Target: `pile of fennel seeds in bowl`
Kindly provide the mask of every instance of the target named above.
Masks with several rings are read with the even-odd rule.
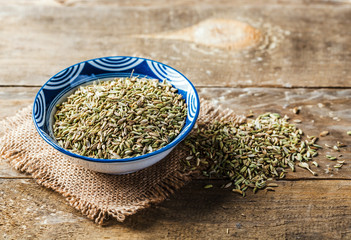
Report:
[[[295,172],[295,166],[303,168],[309,171],[314,175],[318,175],[310,167],[309,163],[318,153],[318,149],[323,148],[315,142],[319,139],[314,136],[307,136],[307,139],[302,139],[303,131],[299,129],[293,124],[289,123],[287,116],[282,117],[276,113],[266,113],[259,116],[254,120],[247,119],[244,123],[235,123],[228,121],[215,121],[208,123],[195,125],[194,129],[185,140],[185,144],[188,148],[190,156],[183,161],[184,170],[188,169],[192,170],[201,169],[204,176],[223,179],[227,179],[229,182],[222,187],[226,188],[230,188],[235,192],[245,196],[245,192],[251,188],[255,194],[260,188],[273,191],[277,184],[269,181],[285,178],[288,168]],[[317,163],[314,161],[311,163],[318,167]],[[204,187],[209,188],[213,186],[209,184]]]
[[[134,77],[128,78],[116,78],[112,80],[97,81],[92,84],[79,87],[72,95],[68,96],[67,100],[56,106],[57,110],[54,115],[53,134],[58,143],[62,148],[79,155],[94,158],[112,159],[129,158],[138,156],[153,152],[167,145],[179,134],[186,121],[187,107],[182,95],[177,93],[177,89],[165,81],[159,83],[159,80]]]

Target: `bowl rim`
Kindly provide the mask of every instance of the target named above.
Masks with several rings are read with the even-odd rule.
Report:
[[[192,82],[179,71],[176,69],[166,64],[150,59],[140,57],[126,56],[107,56],[105,57],[100,57],[87,60],[74,64],[58,72],[49,78],[49,80],[44,83],[35,96],[32,111],[32,119],[34,123],[36,129],[40,136],[50,145],[62,153],[72,157],[92,162],[105,163],[128,162],[132,162],[145,159],[153,156],[173,148],[177,145],[190,133],[194,126],[197,120],[200,110],[200,100],[197,92],[195,87]],[[63,148],[56,144],[44,134],[43,130],[39,128],[35,119],[34,112],[35,104],[36,100],[41,92],[48,83],[58,74],[67,69],[80,64],[100,59],[111,58],[114,57],[120,57],[140,59],[145,60],[164,65],[165,66],[180,74],[190,85],[194,91],[195,95],[195,100],[197,104],[198,108],[196,110],[195,115],[189,126],[182,136],[173,140],[172,142],[161,148],[153,152],[142,155],[136,157],[116,159],[92,158],[73,153]],[[183,130],[181,130],[178,136],[182,133]]]

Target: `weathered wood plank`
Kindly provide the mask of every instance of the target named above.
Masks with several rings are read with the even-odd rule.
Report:
[[[109,55],[127,55],[151,58],[169,64],[182,72],[198,86],[295,86],[351,87],[351,56],[349,52],[351,46],[349,26],[351,25],[351,6],[350,2],[310,1],[295,1],[291,2],[265,1],[264,5],[261,1],[233,1],[225,0],[220,2],[202,1],[175,1],[171,3],[142,1],[135,2],[121,1],[19,1],[2,1],[0,11],[1,24],[0,29],[0,85],[41,85],[51,76],[64,68],[82,60]],[[213,19],[223,19],[219,23]]]
[[[279,112],[282,116],[286,114],[291,117],[291,121],[298,119],[302,120],[302,123],[297,125],[307,134],[305,135],[318,136],[321,131],[327,130],[331,133],[327,137],[320,138],[319,144],[323,146],[325,144],[334,145],[339,141],[346,144],[347,148],[341,148],[339,153],[326,147],[319,151],[319,156],[315,159],[320,164],[320,168],[312,167],[320,176],[314,177],[308,172],[302,169],[298,169],[295,173],[288,173],[287,179],[316,178],[324,178],[351,179],[351,137],[346,134],[346,131],[351,130],[351,111],[349,107],[351,103],[351,89],[342,90],[332,89],[288,89],[266,88],[230,88],[226,89],[222,88],[198,88],[200,96],[213,102],[215,106],[220,106],[231,109],[238,115],[247,115],[251,109],[257,117],[261,113],[270,112]],[[19,109],[30,104],[38,88],[0,88],[0,119],[6,116],[10,116]],[[13,177],[17,175],[8,164],[0,163],[0,177]],[[346,165],[339,170],[334,168],[335,163],[325,158],[326,154],[335,156],[344,155],[338,159],[345,160]],[[297,115],[290,110],[297,106],[301,107],[301,112]]]
[[[15,114],[17,111],[33,103],[35,95],[39,89],[38,87],[0,87],[0,121]],[[7,163],[0,161],[0,178],[4,177],[7,178],[25,178],[29,176],[21,174],[15,170]]]
[[[351,232],[349,226],[351,219],[350,181],[317,181],[279,182],[275,192],[259,192],[255,194],[250,194],[244,198],[225,189],[218,188],[222,181],[214,181],[215,188],[211,189],[202,188],[208,181],[195,181],[185,187],[172,197],[158,206],[154,206],[126,219],[125,223],[118,223],[111,221],[104,227],[100,227],[83,217],[72,208],[67,205],[62,197],[44,188],[40,188],[31,180],[0,180],[0,232],[3,239],[96,239],[234,239],[347,239],[351,237]]]
[[[11,116],[19,110],[33,103],[35,95],[39,89],[39,87],[0,87],[0,120],[4,119],[6,117]]]

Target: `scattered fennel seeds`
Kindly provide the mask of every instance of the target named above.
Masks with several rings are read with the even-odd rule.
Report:
[[[319,135],[322,137],[324,137],[328,135],[329,133],[329,131],[322,131]]]
[[[326,158],[332,161],[336,160],[338,159],[334,156],[328,155],[326,155]]]
[[[337,145],[336,146],[340,148],[346,147],[346,144],[340,143],[342,142],[337,141]]]
[[[156,79],[142,79],[134,77],[131,78],[118,78],[111,80],[94,82],[93,84],[81,87],[68,97],[67,101],[57,106],[57,111],[54,116],[55,120],[53,127],[54,136],[60,146],[74,153],[85,156],[95,158],[115,159],[133,157],[149,153],[161,148],[173,140],[180,132],[185,123],[187,109],[185,101],[175,88],[165,81],[160,82]]]
[[[286,116],[282,118],[279,114],[273,113],[266,113],[255,119],[242,124],[235,124],[231,122],[220,121],[215,121],[210,124],[198,125],[186,139],[184,144],[187,146],[192,157],[185,160],[184,166],[188,166],[191,169],[202,169],[204,176],[225,178],[230,180],[232,184],[224,186],[234,187],[233,192],[239,193],[243,195],[248,188],[252,188],[254,192],[260,189],[267,187],[267,181],[277,178],[284,178],[286,173],[286,168],[290,168],[295,172],[295,163],[303,163],[311,160],[315,157],[320,146],[315,144],[317,137],[309,137],[308,140],[302,140],[303,131],[294,125],[289,123]],[[307,167],[304,163],[300,167]]]
[[[308,163],[306,162],[299,162],[298,165],[299,167],[304,168],[311,172],[312,175],[317,176],[318,174],[310,169],[310,167]]]
[[[313,161],[312,164],[317,167],[319,167],[319,164],[315,161]]]
[[[294,114],[299,114],[299,113],[301,109],[301,107],[294,107],[292,110]]]

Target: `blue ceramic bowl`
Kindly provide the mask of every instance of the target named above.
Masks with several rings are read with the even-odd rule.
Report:
[[[112,174],[123,174],[133,172],[147,167],[157,162],[163,158],[190,133],[195,123],[199,113],[200,107],[199,97],[193,84],[182,74],[173,68],[159,62],[142,58],[122,56],[113,56],[94,59],[78,63],[63,70],[52,77],[44,84],[35,97],[33,109],[33,121],[38,132],[43,139],[54,148],[76,163],[82,166],[94,171]],[[151,153],[136,157],[120,159],[101,159],[91,158],[75,154],[60,147],[54,137],[52,128],[54,121],[54,114],[56,111],[56,105],[66,100],[68,96],[74,92],[81,84],[85,85],[96,80],[100,80],[109,79],[117,77],[128,77],[132,75],[135,76],[157,79],[161,81],[165,79],[175,87],[185,100],[188,108],[186,122],[180,133],[174,140],[164,147]]]

